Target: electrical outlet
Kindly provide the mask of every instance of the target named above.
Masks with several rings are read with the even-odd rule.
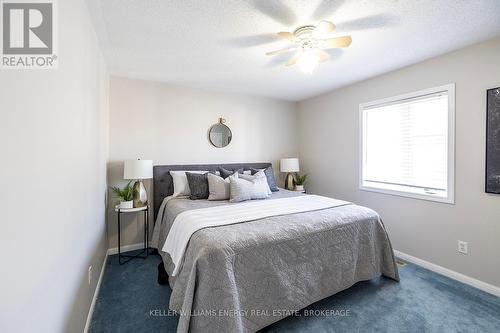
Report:
[[[92,266],[89,266],[88,271],[88,284],[91,285],[92,279]]]
[[[464,241],[459,240],[458,243],[458,252],[464,254],[468,254],[468,243]]]

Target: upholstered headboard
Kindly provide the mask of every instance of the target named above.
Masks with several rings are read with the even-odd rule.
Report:
[[[169,172],[170,171],[180,170],[195,171],[217,171],[219,166],[229,170],[235,170],[241,168],[248,170],[252,168],[262,169],[272,165],[270,163],[235,163],[231,164],[210,164],[188,165],[159,165],[153,167],[153,190],[154,194],[153,198],[154,214],[154,218],[156,219],[159,208],[164,198],[173,194],[174,190],[172,177]]]

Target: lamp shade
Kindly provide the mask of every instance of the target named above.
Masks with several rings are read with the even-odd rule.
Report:
[[[149,179],[153,177],[153,160],[128,160],[124,162],[124,174],[123,179]]]
[[[283,172],[296,172],[300,171],[299,166],[299,159],[297,158],[284,158],[280,160],[280,171]]]

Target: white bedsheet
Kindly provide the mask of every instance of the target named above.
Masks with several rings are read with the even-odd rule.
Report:
[[[213,207],[190,210],[180,213],[175,219],[162,250],[169,254],[175,267],[172,275],[176,276],[182,266],[185,251],[188,243],[192,235],[199,230],[208,227],[212,227],[251,221],[273,216],[285,215],[324,209],[350,204],[349,202],[333,199],[326,197],[314,195],[301,196],[268,200],[259,200]]]

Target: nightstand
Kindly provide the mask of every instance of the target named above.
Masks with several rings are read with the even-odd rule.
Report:
[[[140,259],[146,259],[149,254],[149,204],[143,207],[133,208],[120,208],[118,204],[116,207],[115,205],[115,210],[118,214],[118,246],[119,264],[121,265],[133,259],[139,258]],[[135,255],[121,255],[121,214],[137,213],[138,212],[144,212],[144,246],[143,250]],[[122,263],[122,258],[125,260]]]

